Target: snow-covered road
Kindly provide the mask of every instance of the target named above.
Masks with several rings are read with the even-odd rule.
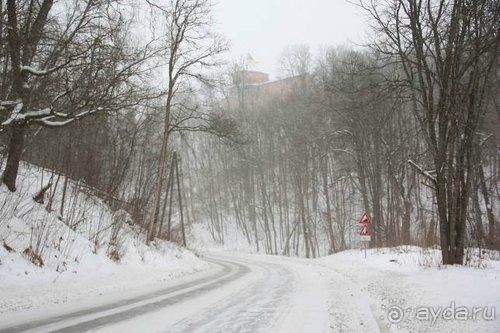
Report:
[[[160,280],[161,272],[146,270],[138,276],[147,282],[142,285],[136,276],[121,275],[116,277],[128,281],[98,280],[103,288],[97,290],[92,282],[79,284],[80,289],[89,291],[89,297],[67,299],[53,298],[58,302],[42,302],[41,296],[50,297],[44,290],[55,292],[46,286],[38,294],[36,288],[30,287],[35,296],[31,308],[16,308],[16,298],[7,292],[5,304],[12,304],[9,311],[0,312],[0,332],[210,332],[315,332],[429,332],[500,332],[500,320],[497,316],[464,321],[445,318],[429,321],[415,316],[416,309],[426,308],[443,309],[452,303],[469,308],[480,305],[493,309],[500,309],[500,295],[494,291],[500,289],[499,267],[492,261],[489,268],[480,269],[468,267],[422,268],[417,262],[420,257],[416,249],[407,248],[405,252],[389,249],[370,250],[366,260],[360,251],[348,251],[320,259],[306,259],[228,252],[212,252],[203,257],[210,265],[203,264],[206,269],[172,279]],[[388,316],[393,308],[402,308],[401,321]],[[129,286],[117,294],[109,286],[109,282]]]
[[[0,324],[0,332],[79,332],[86,331],[119,332],[288,332],[325,332],[330,330],[326,288],[318,272],[300,261],[286,260],[280,257],[228,254],[217,253],[206,257],[215,267],[210,274],[197,279],[179,283],[169,288],[129,299],[59,315],[26,320],[26,316],[21,317],[22,321],[17,323],[14,317],[7,326]]]

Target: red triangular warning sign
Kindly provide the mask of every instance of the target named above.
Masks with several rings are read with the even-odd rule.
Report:
[[[371,220],[368,214],[366,213],[365,212],[359,221],[359,223],[366,224],[371,224]]]
[[[369,231],[368,224],[364,224],[362,227],[362,228],[359,234],[362,236],[371,236],[371,232]]]

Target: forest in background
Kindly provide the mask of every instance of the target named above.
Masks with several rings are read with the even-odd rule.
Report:
[[[498,225],[500,117],[499,104],[499,76],[500,7],[496,1],[362,1],[358,7],[372,19],[374,43],[365,47],[329,47],[313,56],[307,46],[293,46],[283,51],[281,74],[286,88],[269,94],[256,86],[233,81],[234,75],[254,69],[246,59],[225,66],[220,58],[228,46],[213,30],[210,1],[200,0],[145,1],[137,12],[137,2],[105,1],[0,1],[0,53],[2,77],[0,81],[1,120],[0,145],[4,186],[15,192],[17,168],[21,159],[54,171],[42,187],[43,195],[67,186],[68,178],[78,182],[80,189],[93,192],[115,209],[125,209],[151,242],[156,237],[183,242],[181,224],[205,223],[215,240],[223,244],[228,225],[235,225],[251,247],[266,253],[316,257],[358,246],[357,219],[366,211],[373,219],[372,247],[410,244],[441,247],[444,264],[464,263],[467,247],[499,249],[500,231]],[[141,25],[141,14],[149,18],[150,25]],[[64,211],[45,202],[47,209]]]

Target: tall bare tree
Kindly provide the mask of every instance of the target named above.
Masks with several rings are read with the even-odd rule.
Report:
[[[218,66],[217,56],[226,50],[226,45],[222,39],[211,30],[212,21],[211,16],[211,4],[209,0],[169,0],[165,8],[151,0],[146,1],[164,16],[165,22],[166,38],[167,64],[166,73],[167,77],[166,98],[164,113],[163,133],[157,169],[158,178],[155,187],[147,236],[148,244],[153,236],[154,225],[157,221],[159,211],[161,195],[164,181],[170,134],[180,126],[179,122],[173,127],[172,120],[172,112],[181,110],[186,108],[179,96],[188,91],[193,80],[207,84],[210,81],[206,70]],[[186,121],[197,116],[191,115],[185,118]],[[177,96],[179,103],[174,103]]]
[[[492,69],[498,56],[500,41],[500,6],[496,0],[426,0],[370,1],[360,1],[361,6],[370,13],[374,20],[381,39],[373,46],[380,52],[398,59],[406,77],[406,81],[418,104],[415,110],[432,158],[432,172],[424,171],[423,167],[413,164],[427,179],[436,192],[442,256],[444,264],[463,264],[467,214],[475,161],[474,147],[478,139],[477,129],[485,113],[484,98],[494,71]]]
[[[87,0],[65,3],[68,7],[63,11],[58,11],[56,6],[64,6],[51,0],[37,1],[25,1],[7,0],[7,45],[2,45],[6,52],[3,56],[7,60],[4,73],[8,79],[1,84],[1,106],[10,115],[1,123],[1,127],[10,129],[7,162],[1,181],[12,191],[16,191],[16,181],[20,159],[25,147],[24,139],[29,126],[36,125],[49,128],[65,126],[93,114],[117,110],[135,104],[148,97],[141,86],[132,81],[143,71],[142,64],[155,54],[149,46],[139,49],[130,45],[125,41],[127,24],[126,19],[115,5],[119,2],[114,0],[98,1]]]

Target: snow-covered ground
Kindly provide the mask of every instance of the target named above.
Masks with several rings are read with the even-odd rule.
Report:
[[[63,177],[60,177],[55,193],[48,192],[42,205],[32,199],[49,180],[50,173],[32,165],[22,164],[18,180],[18,190],[11,194],[5,186],[0,186],[0,316],[16,311],[49,307],[55,304],[77,302],[84,299],[98,297],[115,299],[121,294],[129,294],[147,289],[161,288],[167,280],[208,269],[209,265],[190,252],[171,243],[161,241],[148,246],[144,245],[144,233],[138,228],[130,224],[128,215],[122,211],[113,213],[99,198],[84,190],[82,186],[72,181],[68,183],[63,214],[59,214],[62,197]],[[55,185],[57,175],[51,180]]]
[[[390,248],[368,250],[365,259],[364,251],[358,250],[347,251],[316,260],[330,284],[330,306],[331,322],[335,332],[361,332],[372,331],[393,332],[500,332],[500,292],[500,262],[496,253],[483,254],[483,260],[475,260],[476,267],[461,267],[457,266],[439,267],[440,258],[437,250],[408,247]]]
[[[361,250],[351,250],[314,260],[305,260],[294,258],[280,258],[286,262],[301,262],[320,274],[329,286],[329,306],[331,327],[334,332],[400,331],[443,332],[500,332],[500,252],[472,249],[466,251],[466,266],[442,267],[439,249],[427,249],[416,247],[404,246],[395,248],[370,249],[366,253]],[[255,255],[255,247],[250,246],[238,230],[230,230],[223,244],[214,242],[204,225],[199,224],[193,230],[202,246],[207,247],[213,250],[218,247],[232,252],[237,251]],[[229,224],[227,228],[235,228],[234,224]]]
[[[33,166],[22,165],[18,192],[13,194],[0,186],[0,331],[81,331],[96,330],[106,332],[132,331],[151,332],[449,332],[500,332],[500,253],[475,250],[468,251],[468,267],[441,267],[439,250],[404,247],[367,250],[366,257],[363,250],[352,250],[317,259],[303,259],[247,253],[255,250],[234,230],[228,229],[223,250],[200,225],[191,228],[192,243],[204,257],[200,258],[189,251],[167,242],[158,242],[146,247],[142,231],[128,222],[129,218],[125,212],[113,212],[98,198],[78,188],[78,184],[70,181],[62,216],[58,214],[62,196],[60,185],[54,194],[51,205],[35,203],[33,197],[48,181],[47,173]]]
[[[10,327],[12,331],[25,330],[31,322],[40,323],[33,332],[64,331],[88,331],[111,332],[130,331],[153,332],[399,332],[499,332],[500,321],[496,313],[500,307],[500,264],[497,260],[485,259],[480,267],[431,267],[427,257],[437,256],[437,251],[411,247],[386,249],[369,250],[365,259],[363,251],[355,250],[343,252],[327,257],[313,260],[223,251],[206,253],[206,259],[211,262],[210,269],[191,275],[187,275],[155,285],[156,290],[146,283],[135,285],[133,290],[127,290],[97,299],[89,296],[78,304],[73,302],[48,309],[36,309],[0,315],[0,329]],[[132,285],[147,274],[138,272],[137,280],[130,280]],[[469,316],[475,317],[462,318],[463,310]]]
[[[208,229],[206,222],[196,223],[190,226],[190,245],[200,251],[212,250],[217,251],[222,249],[233,252],[256,253],[256,248],[254,244],[249,244],[246,238],[243,234],[241,230],[237,227],[236,223],[229,221],[225,225],[224,239],[222,243],[220,240],[215,240],[213,236]],[[261,250],[265,252],[265,249]]]

